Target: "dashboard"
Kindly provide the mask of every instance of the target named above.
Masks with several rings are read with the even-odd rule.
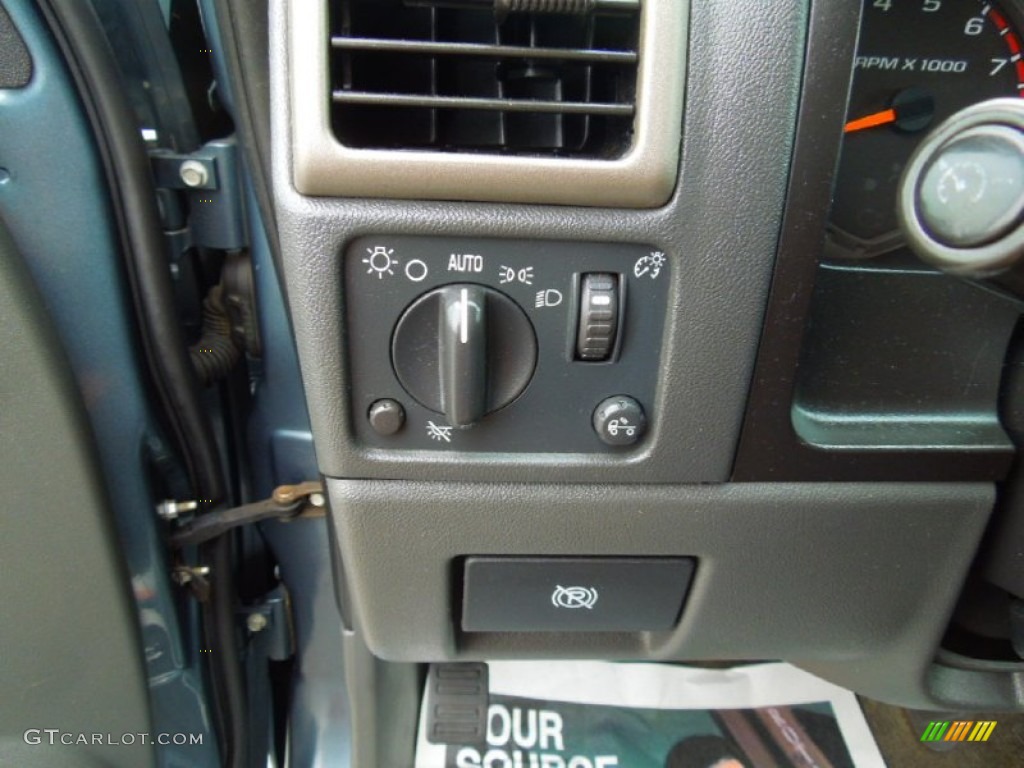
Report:
[[[571,81],[567,63],[528,76],[548,101],[531,107],[567,123],[569,113],[591,114],[595,131],[617,130],[593,117],[623,96],[636,110],[631,144],[545,147],[524,138],[487,148],[459,143],[466,111],[511,116],[527,106],[510,103],[512,63],[463,70],[463,57],[592,57],[594,38],[554,54],[540,13],[527,35],[508,40],[510,20],[473,27],[473,4],[414,3],[424,43],[387,30],[357,3],[317,7],[277,2],[272,17],[274,175],[285,273],[320,467],[328,479],[345,605],[374,655],[394,661],[587,656],[622,658],[788,658],[863,692],[920,706],[957,699],[952,689],[930,684],[938,645],[1015,450],[999,414],[1003,363],[1020,312],[1015,297],[952,277],[908,250],[899,217],[900,180],[926,135],[963,108],[994,98],[1019,98],[1022,71],[1015,3],[917,2],[643,4],[636,37],[609,41],[603,54],[625,59],[638,50],[635,87],[554,103]],[[505,559],[507,593],[587,557],[640,562],[680,557],[692,566],[677,624],[605,617],[600,630],[543,615],[517,611],[518,622],[482,623],[469,614],[483,558]],[[670,195],[640,199],[601,175],[665,162],[648,141],[665,133],[664,114],[647,112],[668,87],[675,96],[656,105],[683,129]],[[424,121],[424,134],[357,134],[339,119],[380,125],[398,114]],[[651,588],[627,569],[600,586],[634,598]],[[635,13],[637,4],[583,4],[596,16]],[[689,44],[652,66],[645,45],[662,56],[670,32]],[[735,50],[761,51],[764,61],[753,71],[732,55]],[[939,181],[941,194],[964,194],[955,173]],[[414,55],[433,76],[416,80],[406,68]],[[360,74],[368,64],[393,68],[391,79]],[[562,185],[578,181],[601,192],[589,198]],[[332,40],[329,53],[308,44],[311,35]],[[465,194],[452,190],[449,173],[462,174]],[[332,97],[313,102],[310,82]],[[614,78],[594,62],[588,76]],[[589,360],[585,337],[601,349]]]
[[[32,268],[80,377],[125,541],[143,614],[148,678],[172,681],[211,731],[199,682],[212,685],[219,729],[238,742],[259,730],[230,723],[239,659],[203,658],[172,666],[219,630],[264,660],[295,662],[256,693],[285,707],[294,764],[331,764],[351,746],[351,765],[409,766],[429,665],[509,659],[598,659],[712,664],[781,659],[873,699],[920,710],[1024,710],[1024,512],[1019,447],[1024,439],[1024,344],[1020,332],[1024,274],[1024,0],[198,0],[189,37],[181,3],[138,5],[136,52],[165,46],[165,63],[206,35],[200,75],[183,68],[205,135],[161,112],[183,108],[185,91],[126,47],[86,56],[88,29],[120,30],[119,0],[89,0],[107,15],[67,0],[0,0],[15,26],[60,32],[24,34],[42,78],[21,60],[0,68],[0,109],[29,103],[0,135],[0,158],[57,155],[24,185],[22,167],[0,168],[0,210],[18,248],[43,255],[74,250],[72,227],[40,227],[39,200],[58,199],[112,255],[106,272],[34,257]],[[229,497],[238,537],[215,536],[193,552],[195,523]],[[111,351],[98,350],[85,292],[110,311]],[[116,54],[134,87],[117,96],[95,61]],[[137,377],[115,393],[95,389],[94,361]],[[225,361],[202,332],[214,314],[238,346]],[[236,606],[217,597],[260,592],[261,607],[236,626]],[[105,110],[120,98],[127,128],[102,130]],[[149,509],[157,488],[168,498],[142,523],[125,510]],[[152,258],[160,248],[174,255],[151,285]],[[149,250],[130,222],[148,217]],[[60,86],[45,110],[31,98]],[[127,145],[138,162],[114,163]],[[76,129],[82,145],[55,141]],[[234,572],[253,577],[234,592]]]
[[[635,35],[601,41],[600,22],[592,21],[580,40],[554,42],[546,15],[494,21],[470,3],[393,3],[390,29],[360,3],[275,3],[272,14],[274,185],[285,273],[320,467],[328,479],[343,604],[374,655],[397,662],[533,657],[787,658],[866,693],[920,706],[957,699],[953,684],[932,684],[935,654],[1015,449],[999,412],[1004,362],[1020,312],[1015,296],[952,276],[909,250],[899,204],[904,174],[932,131],[965,108],[994,98],[1019,99],[1023,73],[1016,3],[879,1],[862,3],[582,4],[596,18],[640,15]],[[594,558],[607,560],[600,588],[633,599],[651,592],[651,580],[615,563],[686,562],[686,583],[664,579],[678,622],[609,615],[591,626],[525,609],[504,621],[480,621],[471,610],[481,584],[498,577],[509,596]],[[645,200],[610,179],[621,172],[649,185],[644,167],[672,167],[671,192],[656,183]],[[936,181],[940,197],[982,195],[960,165]],[[466,144],[465,128],[498,112],[492,147]],[[603,141],[564,144],[577,113]],[[662,154],[666,115],[681,128],[678,156]],[[599,57],[638,62],[632,88]],[[576,60],[584,61],[593,90],[569,94]],[[623,103],[635,110],[633,133],[615,134]],[[981,239],[1000,237],[1020,219],[1018,202],[1007,219]],[[734,50],[762,51],[756,71],[737,61]],[[685,37],[685,52],[650,62]],[[535,122],[515,125],[511,118],[532,108]]]

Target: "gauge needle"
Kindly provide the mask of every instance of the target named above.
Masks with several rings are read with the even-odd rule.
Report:
[[[889,108],[848,122],[845,126],[844,133],[849,133],[897,122],[897,113],[895,109]]]

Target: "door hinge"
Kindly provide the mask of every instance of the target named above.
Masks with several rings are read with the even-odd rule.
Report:
[[[237,141],[232,137],[210,141],[193,154],[181,154],[161,149],[150,150],[149,155],[172,260],[176,260],[190,247],[197,246],[226,251],[238,251],[248,247],[247,220],[244,193],[239,164]],[[173,192],[184,192],[188,197],[188,216],[184,215]]]

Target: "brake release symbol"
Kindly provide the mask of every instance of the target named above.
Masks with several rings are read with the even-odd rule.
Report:
[[[575,586],[565,587],[558,585],[552,594],[551,601],[554,606],[559,608],[574,609],[583,608],[592,609],[598,600],[598,591],[592,587]]]

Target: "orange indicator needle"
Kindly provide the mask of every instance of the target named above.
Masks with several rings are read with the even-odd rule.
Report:
[[[895,109],[887,109],[846,123],[844,133],[849,133],[892,123],[897,120],[897,114]]]

